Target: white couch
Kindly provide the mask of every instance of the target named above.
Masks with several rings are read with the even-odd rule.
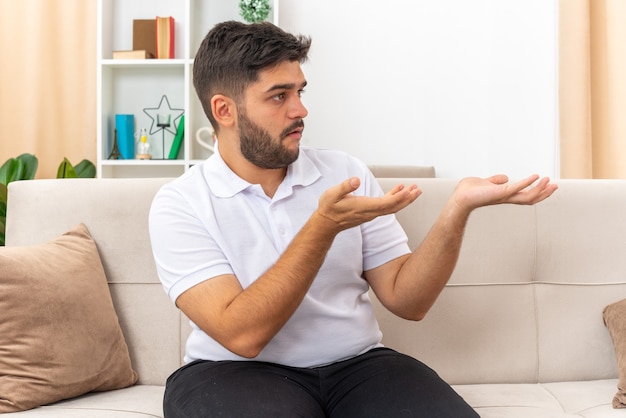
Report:
[[[626,410],[614,410],[610,403],[616,391],[618,372],[612,341],[602,319],[603,307],[626,296],[626,181],[559,180],[560,189],[548,200],[532,207],[507,205],[481,208],[471,215],[458,265],[450,282],[429,314],[422,322],[411,322],[393,317],[376,305],[386,345],[417,357],[434,368],[485,418],[522,417],[626,417]],[[185,317],[168,301],[157,278],[148,239],[147,214],[154,193],[168,179],[65,179],[14,182],[10,184],[7,235],[7,246],[31,245],[55,238],[81,221],[87,226],[98,247],[108,279],[113,300],[139,381],[134,387],[102,393],[93,393],[23,412],[4,414],[8,417],[162,417],[162,398],[166,376],[180,366],[186,336],[190,328]],[[417,184],[425,191],[417,201],[398,215],[413,248],[420,243],[457,181],[439,178],[379,179],[385,190],[400,182]]]

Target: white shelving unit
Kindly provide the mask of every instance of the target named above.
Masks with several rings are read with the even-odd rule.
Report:
[[[195,142],[195,133],[199,128],[210,126],[194,90],[192,80],[192,70],[195,53],[206,34],[216,23],[227,20],[241,20],[237,0],[98,0],[97,77],[97,177],[176,177],[185,172],[188,168],[210,156],[210,152]],[[165,94],[172,109],[184,109],[185,134],[178,160],[167,159],[173,138],[171,132],[148,134],[152,160],[122,159],[109,159],[113,146],[116,114],[135,114],[135,131],[145,128],[150,132],[153,120],[142,109],[157,107]],[[153,19],[158,16],[172,16],[175,20],[175,59],[120,60],[112,58],[114,50],[131,50],[132,46],[133,19]],[[278,25],[279,0],[269,0],[272,7],[269,20]],[[175,124],[170,129],[175,131]]]

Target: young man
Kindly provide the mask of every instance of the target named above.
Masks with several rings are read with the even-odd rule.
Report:
[[[449,279],[457,259],[466,222],[473,208],[499,203],[534,204],[550,196],[557,186],[535,176],[510,184],[505,176],[462,179],[422,245],[411,255],[404,233],[392,215],[417,199],[421,192],[417,186],[398,186],[385,195],[365,165],[344,153],[300,146],[307,111],[300,99],[307,83],[301,67],[308,54],[310,38],[291,35],[268,23],[252,24],[225,22],[211,30],[201,45],[194,62],[194,86],[219,139],[214,156],[158,191],[150,213],[151,240],[159,275],[169,297],[191,319],[193,330],[186,345],[186,364],[168,379],[164,401],[165,417],[432,417],[474,417],[478,415],[437,374],[419,361],[381,346],[381,334],[367,294],[370,286],[386,308],[402,318],[422,320]]]

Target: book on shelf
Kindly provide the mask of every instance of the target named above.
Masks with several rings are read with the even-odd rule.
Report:
[[[113,59],[143,59],[154,58],[148,51],[144,50],[119,50],[117,51],[113,51]]]
[[[184,126],[185,118],[184,113],[180,118],[177,128],[176,134],[173,140],[169,155],[168,154],[168,159],[177,159],[182,143],[184,136]]]
[[[148,57],[152,58],[156,57],[156,19],[133,19],[133,50],[146,50],[150,56]]]
[[[156,57],[160,59],[167,58],[175,58],[175,21],[173,17],[169,16],[170,17],[156,17]]]

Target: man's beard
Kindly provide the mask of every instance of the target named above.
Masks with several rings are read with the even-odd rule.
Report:
[[[299,147],[292,151],[283,146],[282,139],[297,128],[304,126],[303,120],[299,120],[295,122],[281,133],[276,142],[267,131],[248,118],[244,111],[240,111],[238,118],[240,142],[240,149],[244,157],[253,164],[260,168],[271,169],[285,168],[296,160],[299,154]]]

